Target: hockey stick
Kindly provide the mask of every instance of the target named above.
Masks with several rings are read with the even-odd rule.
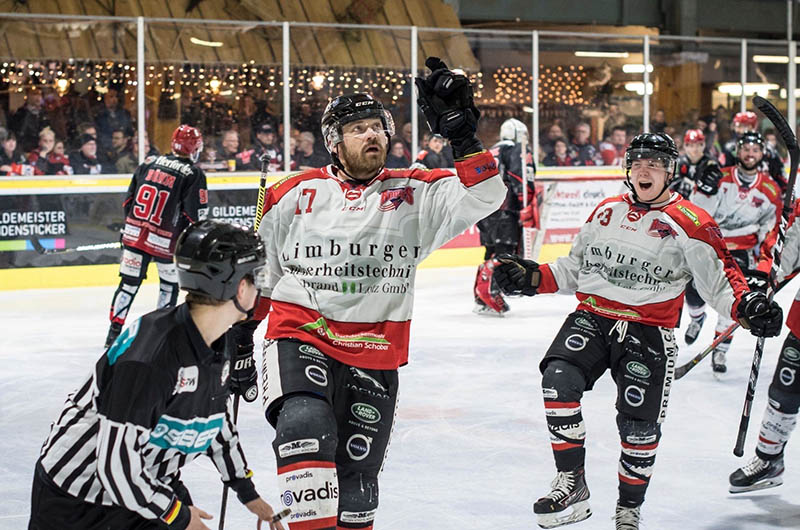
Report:
[[[735,322],[719,335],[716,337],[709,347],[696,355],[686,363],[676,368],[675,375],[676,380],[680,379],[690,371],[722,342],[732,335],[734,331],[740,327],[739,322]],[[792,278],[787,278],[776,288],[775,293],[779,292],[790,280]]]
[[[220,515],[220,519],[218,529],[223,530],[224,526],[229,488],[228,484],[224,484],[223,489],[221,502]],[[239,394],[234,394],[233,411],[233,422],[235,426],[238,417],[239,403]]]
[[[721,343],[731,336],[736,329],[741,326],[737,321],[728,327],[724,332],[715,338],[711,345],[700,353],[696,355],[688,362],[676,368],[675,373],[675,378],[676,380],[680,379],[702,360]]]
[[[753,104],[771,121],[789,152],[790,156],[790,173],[784,198],[777,238],[772,250],[772,262],[769,274],[768,291],[768,298],[771,303],[774,293],[771,287],[780,270],[781,256],[794,197],[794,189],[800,157],[800,152],[795,135],[786,120],[774,106],[765,99],[756,95],[753,99]],[[765,337],[759,337],[756,343],[747,390],[735,446],[733,450],[734,455],[741,457],[744,453],[744,447],[757,380],[765,341]]]
[[[121,244],[117,242],[102,243],[89,245],[83,245],[71,248],[57,249],[48,249],[43,246],[37,237],[32,237],[30,241],[35,251],[40,254],[44,255],[70,253],[73,252],[82,252],[98,250],[121,248]]]
[[[266,152],[261,156],[261,171],[258,194],[257,205],[257,209],[254,221],[254,231],[257,232],[261,221],[266,192],[267,169],[269,158]]]

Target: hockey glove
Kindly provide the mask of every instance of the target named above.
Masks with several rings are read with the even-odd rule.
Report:
[[[536,295],[539,284],[541,275],[538,263],[530,260],[527,260],[515,255],[505,254],[501,254],[496,257],[493,277],[498,287],[506,294],[512,295],[517,294],[522,294],[528,296]]]
[[[426,66],[433,72],[426,78],[415,77],[419,107],[425,114],[431,133],[440,134],[450,141],[456,160],[480,151],[484,148],[475,135],[480,112],[474,104],[472,87],[466,76],[452,72],[442,60],[436,57],[427,57]]]
[[[519,215],[519,222],[522,227],[531,228],[535,227],[534,204],[530,204],[524,208],[520,210]]]
[[[755,291],[766,294],[770,282],[768,274],[760,270],[753,269],[743,271],[748,286],[751,291]]]
[[[751,334],[758,337],[770,337],[779,335],[782,324],[782,311],[775,301],[770,302],[766,296],[761,292],[751,291],[744,294],[741,299],[737,308],[737,318],[743,327],[750,330]]]
[[[230,380],[231,392],[239,395],[247,402],[254,402],[258,395],[258,374],[254,360],[254,350],[253,335],[260,321],[248,320],[232,327],[226,337],[226,347],[229,353],[232,365]]]
[[[697,168],[695,176],[697,183],[697,189],[708,196],[715,195],[719,189],[719,183],[723,176],[718,164],[712,160],[704,160]]]

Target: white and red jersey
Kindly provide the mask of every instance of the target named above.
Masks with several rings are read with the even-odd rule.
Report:
[[[735,166],[722,169],[723,177],[720,181],[718,193],[710,196],[696,189],[690,198],[691,202],[699,206],[708,212],[719,226],[728,249],[752,251],[754,260],[758,258],[758,248],[765,240],[768,233],[774,229],[782,206],[780,193],[774,181],[765,173],[759,172],[750,186],[746,185],[739,176],[739,170]]]
[[[607,166],[622,166],[625,159],[626,145],[619,146],[607,141],[599,143],[599,149],[603,164]]]
[[[506,188],[498,174],[496,162],[489,152],[484,151],[455,163],[457,175],[448,170],[385,169],[365,185],[342,181],[333,165],[285,177],[268,190],[259,231],[266,246],[269,288],[261,292],[271,300],[267,338],[296,338],[313,345],[331,357],[351,366],[373,369],[394,369],[407,362],[416,266],[430,253],[481,219],[497,210],[506,196]]]
[[[674,193],[665,204],[647,209],[635,204],[629,193],[606,199],[599,204],[579,232],[568,255],[541,267],[542,276],[538,292],[543,293],[575,293],[580,302],[578,308],[612,318],[671,328],[676,327],[679,321],[686,285],[693,280],[700,295],[721,314],[734,316],[741,295],[748,290],[742,273],[725,247],[718,226],[706,212]]]

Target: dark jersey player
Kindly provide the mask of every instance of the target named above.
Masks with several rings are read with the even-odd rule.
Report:
[[[254,310],[264,278],[265,250],[260,238],[248,230],[219,222],[203,221],[186,229],[178,240],[175,253],[180,287],[188,292],[184,305],[154,311],[133,322],[100,357],[90,375],[68,399],[42,448],[33,479],[30,530],[55,530],[168,529],[208,530],[203,521],[212,517],[193,505],[190,493],[180,479],[181,468],[202,454],[211,458],[225,484],[235,491],[240,501],[261,521],[269,521],[270,530],[283,530],[281,523],[272,523],[273,510],[256,492],[232,417],[230,390],[231,362],[224,352],[222,337],[230,326],[247,318]]]
[[[202,135],[196,128],[181,124],[173,133],[171,144],[173,155],[150,156],[134,172],[123,206],[126,218],[122,239],[123,250],[121,259],[119,275],[121,279],[113,298],[110,310],[110,325],[106,341],[107,348],[120,333],[133,300],[142,282],[146,277],[150,260],[156,261],[160,282],[158,308],[175,306],[178,296],[177,274],[172,259],[176,239],[183,229],[191,223],[206,218],[208,197],[206,178],[203,170],[195,166],[203,147]]]
[[[520,120],[512,118],[502,123],[500,131],[500,141],[491,148],[507,190],[506,199],[498,210],[477,223],[480,235],[480,242],[485,248],[484,262],[479,265],[473,287],[474,303],[473,312],[480,315],[501,316],[510,309],[492,277],[494,264],[492,258],[497,254],[516,253],[520,247],[521,227],[533,227],[535,223],[535,190],[532,178],[527,179],[527,203],[523,203],[523,174],[532,176],[535,172],[530,151],[527,152],[525,163],[528,167],[523,171],[523,148],[528,142],[528,129]]]
[[[579,301],[578,309],[568,316],[540,365],[546,420],[558,472],[550,492],[533,504],[541,527],[550,528],[586,519],[591,513],[584,471],[586,429],[581,410],[582,397],[609,368],[617,386],[616,418],[621,444],[618,470],[619,494],[615,515],[616,530],[638,530],[640,511],[651,477],[673,381],[677,351],[673,330],[680,317],[684,288],[693,277],[700,294],[722,314],[728,314],[757,336],[776,336],[780,330],[782,311],[762,293],[749,291],[743,275],[726,248],[717,224],[707,213],[668,190],[679,155],[671,138],[663,133],[645,133],[635,137],[625,152],[626,180],[630,193],[602,200],[581,229],[568,255],[544,266],[515,256],[499,256],[494,276],[502,289],[509,294],[575,293]]]
[[[676,178],[670,183],[670,189],[677,192],[683,197],[688,199],[694,190],[699,176],[709,172],[718,176],[717,181],[723,177],[718,163],[706,153],[705,147],[706,137],[700,129],[691,129],[686,131],[683,144],[685,153],[679,158]]]

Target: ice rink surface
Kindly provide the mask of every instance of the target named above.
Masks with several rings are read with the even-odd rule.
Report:
[[[555,474],[543,411],[538,363],[565,317],[576,305],[575,297],[554,295],[509,300],[513,310],[504,318],[479,317],[471,313],[474,268],[420,270],[418,277],[409,366],[400,369],[400,396],[395,428],[381,482],[381,500],[375,530],[537,529],[531,507],[533,499],[546,493]],[[755,339],[739,330],[729,354],[727,378],[721,382],[712,377],[708,358],[674,386],[654,473],[643,510],[643,530],[749,530],[800,527],[800,433],[796,432],[786,451],[785,484],[778,488],[734,496],[727,493],[727,475],[752,456],[769,384],[783,337],[767,340],[744,460],[732,456]],[[54,290],[0,292],[0,353],[0,529],[26,529],[33,467],[41,445],[65,398],[90,371],[102,351],[113,287]],[[615,421],[615,386],[607,374],[583,400],[583,412],[587,427],[587,478],[594,515],[569,529],[610,529],[617,492],[618,437]],[[260,402],[242,405],[239,422],[243,444],[260,493],[275,507],[279,502],[271,444],[273,432],[261,415]],[[183,476],[197,505],[216,516],[209,526],[216,529],[222,486],[210,460],[201,458],[184,469]],[[225,528],[234,529],[255,528],[254,518],[231,496]],[[711,343],[715,317],[711,314],[695,346],[686,348],[679,330],[680,364]],[[131,314],[137,316],[154,309],[158,287],[148,284],[140,291]],[[786,313],[797,287],[789,286],[777,297]]]

